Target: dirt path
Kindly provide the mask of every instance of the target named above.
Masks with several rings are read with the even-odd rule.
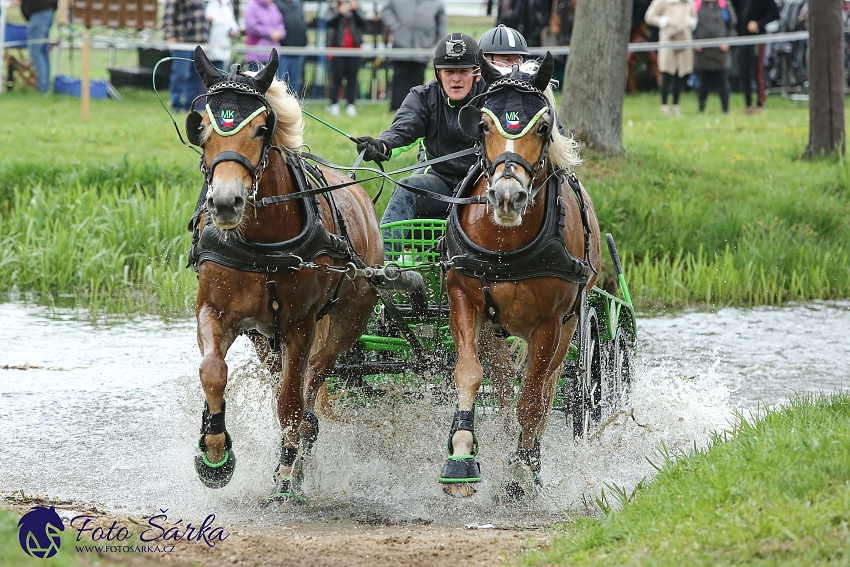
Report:
[[[502,529],[495,527],[468,528],[427,525],[374,525],[345,520],[282,526],[228,526],[229,536],[212,548],[200,542],[177,542],[169,553],[120,553],[108,552],[99,554],[108,563],[119,563],[133,567],[147,567],[164,564],[173,566],[214,565],[289,567],[369,567],[386,565],[396,567],[465,567],[513,564],[520,553],[549,546],[551,534],[547,529]],[[137,526],[146,525],[148,519],[112,514],[98,510],[82,512],[96,517],[88,526],[108,529],[110,525]],[[21,515],[35,505],[55,506],[62,516],[63,509],[77,515],[80,509],[71,503],[37,499],[24,501],[6,496],[5,503]]]

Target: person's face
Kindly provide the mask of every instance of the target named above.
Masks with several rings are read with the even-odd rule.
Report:
[[[486,56],[488,60],[495,65],[511,67],[515,64],[521,65],[523,61],[523,57],[521,55],[513,54],[491,54]]]
[[[465,68],[461,69],[438,69],[437,73],[443,88],[451,100],[457,101],[461,101],[468,95],[472,88],[474,83],[480,80],[480,76],[476,75],[474,68]]]

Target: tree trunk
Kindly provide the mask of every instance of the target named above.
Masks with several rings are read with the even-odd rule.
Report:
[[[570,50],[565,71],[560,116],[563,126],[593,149],[610,154],[622,153],[622,120],[624,89],[627,69],[628,47],[633,0],[591,0],[577,2]]]
[[[813,157],[822,153],[845,152],[845,141],[844,88],[845,84],[844,65],[844,44],[842,12],[842,0],[809,0],[808,25],[809,30],[808,57],[810,129],[809,157]]]

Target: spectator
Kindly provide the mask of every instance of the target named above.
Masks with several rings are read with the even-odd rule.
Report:
[[[286,31],[286,35],[281,42],[282,47],[306,47],[308,40],[307,31],[302,0],[274,0],[277,7],[281,13]],[[278,77],[287,82],[292,92],[297,95],[301,92],[302,84],[302,73],[304,61],[304,55],[281,55],[277,73]]]
[[[205,8],[203,0],[167,0],[163,15],[162,26],[165,39],[169,43],[177,43],[206,44],[209,39],[209,24],[205,15]],[[177,58],[171,61],[171,71],[169,87],[172,111],[190,111],[195,98],[206,92],[201,79],[194,66],[192,59],[193,54],[192,50],[172,49],[171,56]]]
[[[27,47],[35,67],[37,78],[37,90],[42,93],[48,93],[50,86],[50,43],[47,41],[57,7],[57,0],[21,0],[20,5],[22,13],[27,22]]]
[[[281,13],[272,0],[249,0],[244,10],[246,45],[251,46],[258,46],[277,47],[286,35],[286,31]],[[247,52],[245,58],[246,64],[263,65],[268,62],[270,50],[262,52]]]
[[[763,61],[764,45],[745,45],[737,48],[740,77],[744,90],[746,109],[747,114],[761,113],[764,105],[764,88]],[[735,0],[735,7],[738,18],[737,25],[737,32],[739,36],[755,35],[765,33],[765,25],[779,18],[779,11],[774,0]],[[753,107],[752,84],[754,77],[757,82],[757,105]]]
[[[328,47],[341,47],[353,49],[359,49],[362,44],[363,31],[365,27],[365,20],[356,0],[335,0],[334,6],[327,21]],[[355,102],[359,96],[358,73],[360,66],[360,55],[355,57],[341,56],[329,57],[330,63],[330,105],[328,110],[331,115],[339,115],[339,92],[343,79],[346,83],[345,97],[348,102],[345,112],[350,116],[356,116]]]
[[[231,39],[239,34],[239,27],[236,21],[231,0],[207,0],[205,12],[206,18],[210,25],[210,30],[208,56],[212,63],[221,70],[227,70],[231,60]]]
[[[729,113],[729,70],[731,66],[731,56],[729,46],[725,44],[715,48],[695,48],[694,66],[699,82],[698,91],[699,111],[704,113],[708,93],[711,88],[717,88],[721,101],[722,112]],[[694,32],[694,39],[706,39],[730,37],[736,35],[735,27],[738,22],[733,8],[727,4],[727,0],[695,0],[694,4],[698,19],[698,25]]]
[[[433,49],[439,39],[446,34],[447,24],[443,0],[388,0],[382,9],[382,19],[385,27],[390,31],[394,48],[426,48]],[[422,59],[407,57],[402,59],[393,59],[393,81],[392,79],[390,111],[398,110],[411,88],[422,85],[428,58]]]
[[[376,138],[365,136],[358,139],[357,150],[364,152],[364,159],[383,162],[415,145],[419,147],[419,161],[433,159],[473,147],[476,141],[465,136],[459,128],[459,110],[476,95],[486,91],[486,86],[479,73],[479,47],[473,38],[465,34],[454,33],[439,40],[433,61],[436,77],[425,85],[415,86],[405,99],[389,128]],[[476,160],[476,155],[468,155],[451,161],[435,164],[402,180],[406,184],[422,189],[450,196]],[[420,215],[432,217],[447,216],[448,203],[421,196],[396,186],[381,220],[381,224],[415,218]],[[390,251],[389,244],[385,242],[385,250]]]
[[[676,48],[672,46],[675,42],[690,41],[697,21],[692,0],[653,0],[646,12],[645,19],[646,23],[659,28],[659,42],[663,45],[672,45],[671,47],[659,49],[658,65],[662,73],[662,85],[661,92],[662,98],[661,113],[668,116],[671,112],[675,116],[680,116],[679,100],[681,91],[687,77],[693,70],[693,51],[689,48]],[[673,102],[672,109],[666,104],[672,87]]]

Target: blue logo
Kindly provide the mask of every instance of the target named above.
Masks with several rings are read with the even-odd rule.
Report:
[[[18,521],[19,533],[19,541],[23,551],[32,556],[39,558],[50,558],[58,552],[61,543],[59,532],[64,530],[63,522],[53,507],[35,506]]]

